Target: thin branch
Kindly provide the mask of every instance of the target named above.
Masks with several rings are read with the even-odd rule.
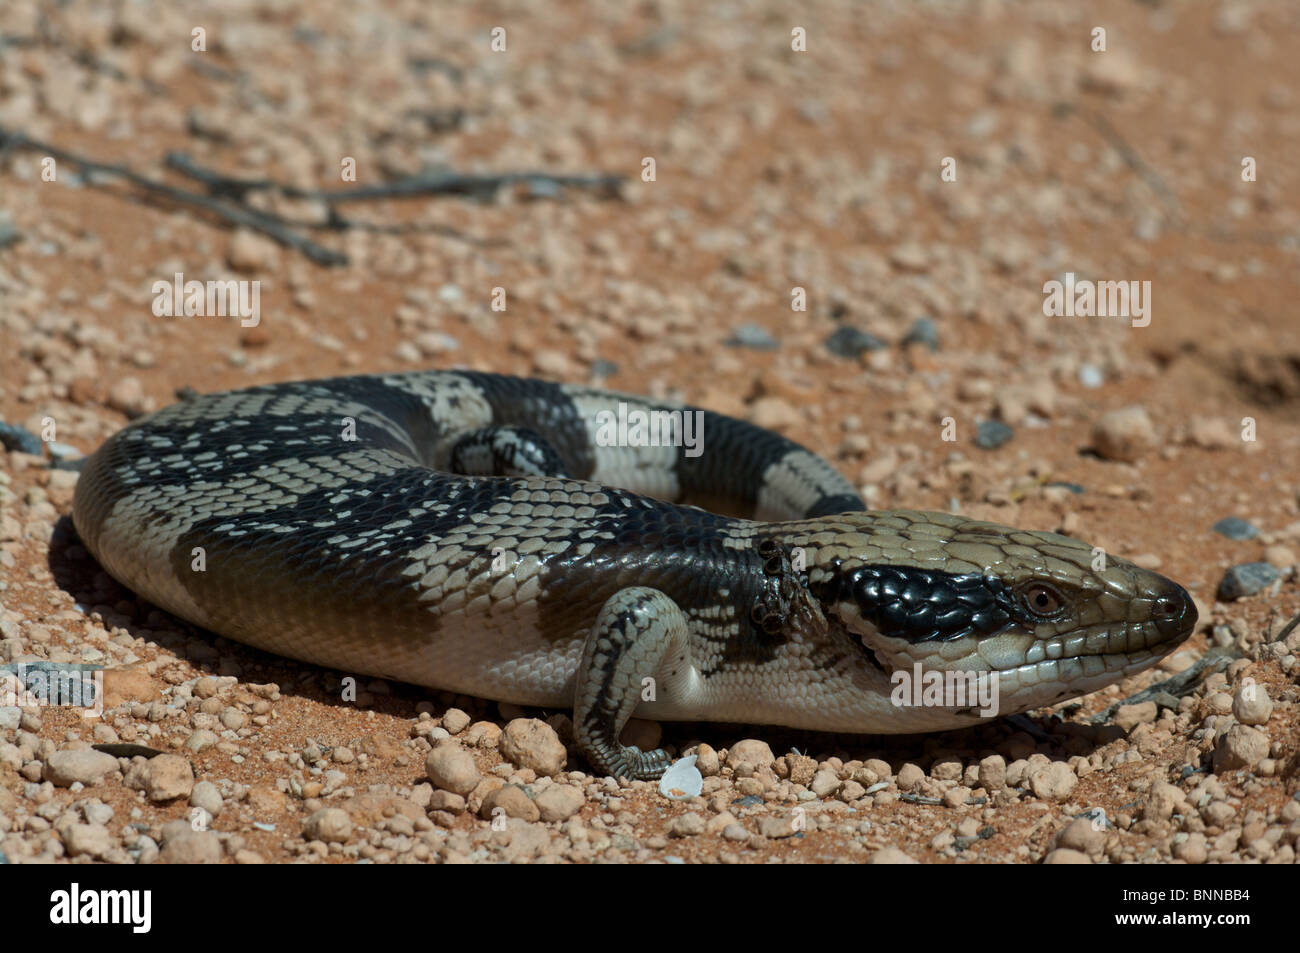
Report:
[[[1127,166],[1144,181],[1159,198],[1169,213],[1174,216],[1181,216],[1181,210],[1177,197],[1157,171],[1146,162],[1138,152],[1104,115],[1081,107],[1073,103],[1059,103],[1056,108],[1058,115],[1078,115],[1096,130],[1120,156]]]
[[[1182,672],[1113,704],[1092,718],[1091,723],[1095,725],[1106,724],[1122,706],[1136,704],[1148,701],[1157,701],[1159,696],[1165,695],[1180,698],[1190,693],[1204,676],[1212,672],[1221,671],[1241,655],[1231,648],[1215,647],[1206,652],[1197,662]]]
[[[334,206],[349,202],[437,195],[491,196],[506,186],[525,184],[542,194],[551,195],[565,188],[584,188],[614,194],[623,179],[613,175],[558,175],[536,172],[473,174],[445,171],[421,173],[386,184],[333,190],[306,190],[265,179],[244,179],[228,176],[198,165],[186,153],[175,152],[168,154],[166,161],[169,167],[206,185],[211,193],[242,197],[253,191],[272,190],[291,198],[318,200]]]
[[[77,167],[88,173],[119,178],[149,194],[161,197],[177,204],[195,208],[217,217],[232,225],[245,227],[269,237],[286,247],[299,251],[315,263],[326,265],[342,265],[348,262],[346,255],[321,246],[293,232],[289,226],[278,218],[243,205],[235,205],[151,179],[125,166],[99,162],[0,127],[0,150],[24,149],[41,153]]]
[[[302,254],[315,263],[329,266],[347,264],[347,255],[317,244],[294,229],[364,229],[398,234],[430,230],[465,240],[461,233],[436,226],[381,226],[356,223],[342,216],[335,207],[343,203],[440,195],[490,196],[508,185],[527,184],[537,196],[554,196],[565,188],[588,188],[614,196],[622,178],[610,175],[553,175],[536,171],[479,175],[445,172],[421,174],[387,184],[326,191],[301,189],[268,179],[235,178],[200,166],[182,152],[170,153],[165,159],[167,167],[204,185],[206,195],[153,179],[126,166],[100,162],[0,127],[0,155],[17,148],[35,151],[82,169],[86,173],[119,179],[155,197],[204,212],[231,225],[248,228]],[[322,201],[328,208],[328,219],[325,223],[296,221],[247,205],[250,193],[271,191],[289,198]]]

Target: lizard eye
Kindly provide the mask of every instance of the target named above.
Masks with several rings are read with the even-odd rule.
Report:
[[[1045,616],[1052,616],[1061,609],[1064,603],[1063,597],[1053,588],[1044,584],[1036,583],[1025,590],[1023,599],[1027,608],[1036,615]]]

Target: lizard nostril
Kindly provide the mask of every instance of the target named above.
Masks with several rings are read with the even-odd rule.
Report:
[[[1189,633],[1197,618],[1196,609],[1189,595],[1180,587],[1176,587],[1174,592],[1157,598],[1153,605],[1153,615],[1156,626],[1165,635],[1172,636]]]

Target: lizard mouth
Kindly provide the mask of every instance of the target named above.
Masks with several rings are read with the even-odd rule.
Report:
[[[989,636],[970,636],[942,643],[915,643],[874,632],[863,635],[858,640],[870,664],[885,675],[894,686],[918,679],[946,683],[950,694],[930,696],[935,707],[966,708],[965,702],[952,700],[951,687],[956,684],[991,681],[994,686],[985,693],[995,699],[993,706],[984,710],[984,716],[1008,715],[1087,694],[1151,667],[1174,650],[1194,629],[1195,612],[1177,633],[1171,636],[1169,626],[1160,627],[1155,621],[1090,627],[1043,639],[1017,626]]]

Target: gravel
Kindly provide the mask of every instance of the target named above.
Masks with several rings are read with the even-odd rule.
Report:
[[[427,776],[434,786],[462,796],[467,795],[477,786],[480,780],[480,775],[473,757],[467,750],[458,743],[451,741],[441,743],[430,752],[426,761]]]
[[[1255,562],[1236,565],[1227,570],[1218,585],[1217,596],[1222,601],[1229,602],[1257,594],[1275,583],[1280,577],[1279,570],[1265,562]]]
[[[915,344],[920,345],[933,352],[939,350],[939,339],[938,326],[933,318],[923,316],[915,320],[902,339],[901,343],[906,346]]]
[[[845,358],[856,358],[864,353],[881,350],[888,347],[888,343],[876,336],[849,325],[841,325],[825,339],[824,344],[833,355]]]
[[[567,753],[556,732],[549,724],[538,719],[516,718],[508,723],[500,735],[498,749],[504,758],[521,768],[531,769],[539,776],[553,777],[563,771],[567,760]]]
[[[1157,438],[1154,426],[1146,409],[1139,406],[1130,406],[1105,413],[1097,421],[1093,430],[1094,449],[1101,458],[1112,461],[1133,462],[1147,454],[1156,444]]]
[[[68,787],[77,783],[87,786],[99,784],[108,775],[117,771],[119,767],[117,759],[107,754],[90,749],[57,751],[50,755],[44,766],[43,777],[59,787]]]
[[[974,442],[977,447],[986,450],[994,450],[1008,443],[1015,435],[1014,428],[1001,421],[989,419],[978,422]]]
[[[1214,532],[1229,539],[1241,541],[1255,539],[1259,534],[1258,528],[1248,521],[1238,517],[1227,517],[1216,522],[1212,528]]]
[[[727,346],[745,348],[764,351],[777,350],[780,346],[780,342],[761,326],[754,324],[744,324],[734,328],[731,335],[726,342]]]

